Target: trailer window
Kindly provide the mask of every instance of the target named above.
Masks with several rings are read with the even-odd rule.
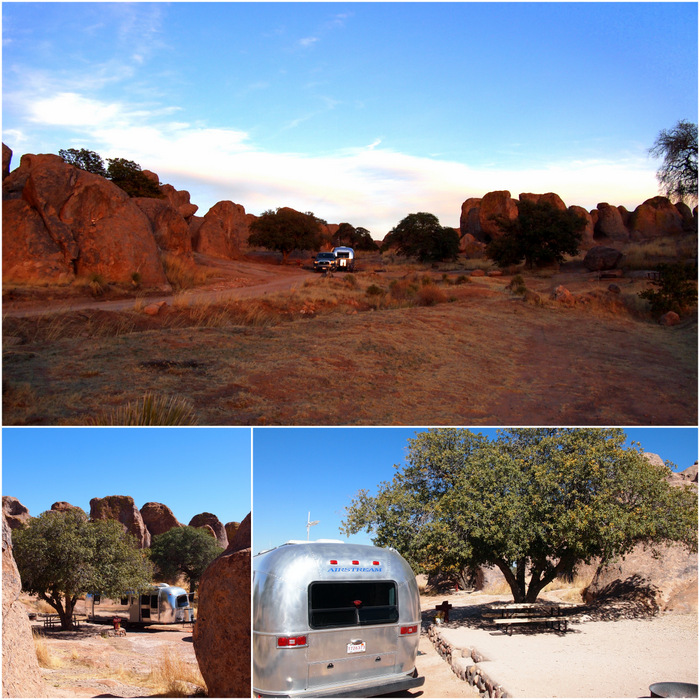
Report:
[[[320,582],[312,583],[309,588],[309,619],[311,628],[318,628],[375,625],[398,622],[396,583],[388,581],[376,582],[358,581],[360,582]]]
[[[177,606],[178,608],[187,607],[189,603],[187,594],[182,594],[178,596],[177,595],[176,603],[177,601]]]

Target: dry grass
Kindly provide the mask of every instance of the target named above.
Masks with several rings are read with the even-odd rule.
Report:
[[[620,248],[624,256],[622,263],[625,268],[632,270],[640,270],[655,269],[659,263],[674,262],[680,260],[697,260],[698,246],[697,233],[688,233],[680,236],[659,238],[652,241],[628,243]]]
[[[176,651],[169,647],[163,647],[159,663],[151,670],[146,682],[166,697],[187,697],[193,695],[193,686],[203,694],[206,694],[206,685],[197,664],[185,662]]]
[[[38,662],[41,667],[49,669],[54,669],[61,668],[64,664],[64,662],[50,651],[49,646],[44,636],[35,631],[33,636],[34,638],[34,644]]]

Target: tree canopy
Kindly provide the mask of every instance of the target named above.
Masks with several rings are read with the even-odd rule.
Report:
[[[663,157],[663,162],[657,173],[657,178],[662,192],[671,199],[682,201],[687,200],[697,202],[698,196],[698,128],[696,124],[680,119],[673,129],[661,131],[649,152],[653,157]]]
[[[151,585],[152,566],[142,550],[138,549],[135,539],[125,532],[121,524],[112,520],[89,521],[82,511],[72,510],[67,512],[48,511],[30,520],[27,528],[13,530],[13,553],[19,570],[23,588],[26,592],[37,595],[57,611],[63,629],[72,629],[73,610],[78,597],[90,592],[100,593],[110,597],[118,597],[128,590],[137,590]]]
[[[417,258],[422,261],[436,261],[456,258],[459,252],[459,236],[454,229],[441,226],[438,219],[435,215],[424,212],[419,212],[407,216],[387,234],[382,245],[382,250],[386,250],[396,245],[398,254]]]
[[[527,266],[531,267],[563,262],[565,254],[576,255],[580,246],[582,234],[586,224],[586,219],[569,210],[561,210],[547,202],[535,202],[523,199],[518,206],[518,217],[513,220],[502,217],[498,218],[499,225],[505,231],[501,237],[493,239],[487,246],[487,255],[500,266],[517,265],[524,260]]]
[[[542,588],[559,576],[573,574],[577,566],[597,558],[606,562],[629,553],[638,542],[653,546],[676,541],[697,552],[697,495],[689,488],[672,487],[665,478],[669,468],[656,466],[645,458],[639,446],[625,447],[625,433],[619,429],[557,429],[504,429],[492,440],[464,429],[437,429],[419,434],[409,441],[409,453],[404,467],[397,466],[393,481],[380,484],[376,497],[361,489],[347,508],[342,530],[347,535],[367,529],[377,546],[393,546],[420,572],[460,573],[465,569],[491,565],[498,567],[508,583],[516,602],[534,602]]]
[[[262,247],[281,252],[285,263],[292,250],[312,250],[318,248],[322,241],[322,225],[326,222],[314,216],[311,212],[301,213],[289,208],[284,207],[273,210],[268,210],[250,224],[249,245]]]
[[[154,538],[151,545],[150,557],[164,578],[174,581],[181,573],[187,577],[190,587],[190,591],[194,591],[196,585],[209,564],[224,551],[214,538],[203,529],[189,526],[174,528]]]
[[[349,246],[356,250],[360,250],[371,251],[378,250],[378,245],[372,238],[369,231],[362,227],[355,227],[345,222],[340,224],[338,229],[332,237],[332,242],[334,246]]]
[[[69,148],[71,149],[63,149],[59,150],[59,155],[64,161],[81,169],[103,177],[107,177],[107,172],[103,160],[100,155],[93,151],[84,148],[80,149]]]
[[[132,161],[122,158],[107,158],[108,165],[107,170],[108,178],[122,189],[131,197],[143,197],[160,198],[165,197],[161,191],[158,183],[150,179],[144,174],[140,165]]]

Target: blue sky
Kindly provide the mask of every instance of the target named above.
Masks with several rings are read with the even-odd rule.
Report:
[[[16,497],[35,516],[49,509],[54,502],[65,501],[89,511],[91,498],[112,495],[130,495],[139,509],[148,501],[165,503],[182,524],[188,524],[194,515],[204,512],[214,513],[222,523],[242,520],[251,511],[251,430],[246,428],[3,428],[2,433],[2,494]]]
[[[310,510],[312,521],[319,520],[318,524],[310,528],[310,539],[347,539],[338,531],[346,508],[360,488],[375,494],[378,483],[393,479],[395,464],[403,465],[407,452],[407,441],[423,429],[413,428],[254,428],[254,471],[253,508],[254,515],[253,552],[276,546],[290,539],[306,539],[306,522]],[[694,428],[640,428],[625,430],[628,440],[640,443],[644,451],[655,453],[674,463],[679,471],[683,471],[698,459],[698,431]],[[365,532],[348,538],[351,543],[370,544],[370,538]],[[494,438],[497,430],[474,428],[474,431]]]
[[[163,181],[190,192],[202,215],[217,201],[229,198],[255,214],[281,205],[312,212],[330,222],[364,226],[379,240],[408,213],[427,211],[437,215],[443,225],[457,226],[462,201],[495,190],[560,193],[566,203],[593,208],[602,200],[632,208],[657,193],[656,162],[646,153],[661,129],[673,127],[680,118],[698,122],[697,3],[183,3],[9,3],[3,3],[3,140],[15,153],[14,167],[22,153],[57,152],[60,148],[85,147],[106,157],[127,157],[158,173]]]

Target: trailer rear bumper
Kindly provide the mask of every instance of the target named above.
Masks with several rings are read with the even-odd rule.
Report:
[[[413,674],[390,677],[381,681],[375,678],[368,682],[349,684],[334,687],[328,686],[285,694],[280,694],[264,692],[254,688],[253,697],[268,698],[281,697],[304,698],[318,697],[323,698],[351,698],[370,697],[399,692],[424,685],[425,677],[419,676],[414,678],[415,670]]]

